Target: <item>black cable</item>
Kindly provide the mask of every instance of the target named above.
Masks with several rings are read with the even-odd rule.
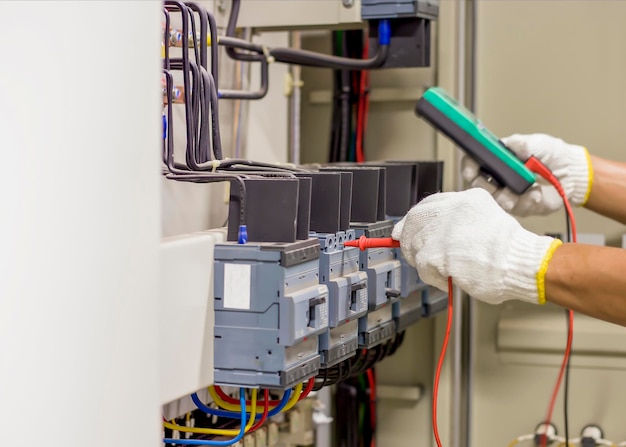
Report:
[[[571,354],[567,360],[565,369],[564,386],[564,405],[563,409],[564,413],[564,427],[565,447],[569,446],[569,413],[568,409],[569,405],[569,382],[570,370]],[[569,215],[566,210],[565,217],[566,215],[566,229],[567,237],[566,242],[572,242],[571,225]],[[570,324],[569,311],[567,308],[565,312],[567,324],[567,334],[570,330]]]
[[[340,104],[341,115],[340,116],[340,128],[339,161],[348,161],[349,147],[350,143],[351,115],[351,107],[350,103],[351,99],[351,81],[350,71],[346,70],[341,70],[340,75],[341,81]],[[341,52],[342,54],[346,54],[347,50],[347,42],[346,33],[342,33]]]
[[[169,39],[170,19],[169,11],[164,8],[163,11],[165,19],[164,32],[163,38],[164,42],[164,67],[162,68],[169,70],[169,49],[170,43]]]
[[[268,50],[270,55],[278,62],[320,68],[325,68],[355,70],[363,70],[379,68],[383,65],[387,58],[388,54],[388,45],[380,45],[372,58],[366,59],[353,59],[326,55],[304,50],[295,50],[287,48],[276,48]]]
[[[337,70],[333,70],[333,89],[331,119],[331,131],[328,161],[332,163],[339,161],[339,144],[341,128],[341,116],[340,112],[341,98],[341,72]],[[335,30],[332,34],[331,45],[333,54],[337,54],[340,52],[340,48],[337,37],[339,32]]]
[[[182,45],[182,59],[170,60],[170,64],[177,62],[180,66],[182,71],[184,94],[187,95],[193,90],[189,87],[191,81],[189,77],[191,71],[189,57],[188,39],[189,33],[189,20],[188,22],[189,11],[187,7],[181,2],[174,0],[168,0],[164,2],[165,10],[169,12],[174,11],[179,11],[181,15],[182,28],[183,32]],[[189,117],[193,117],[192,102],[191,100],[188,101],[186,95],[184,103],[186,122],[186,129],[187,147],[186,156],[190,157],[194,150],[195,133],[193,120]],[[172,120],[169,120],[168,125],[172,126]],[[168,98],[171,100],[171,94],[168,94]],[[186,161],[189,163],[189,159]]]

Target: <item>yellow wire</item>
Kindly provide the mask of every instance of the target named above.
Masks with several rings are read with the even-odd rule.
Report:
[[[240,406],[226,402],[217,394],[213,386],[210,386],[208,390],[211,397],[216,404],[221,408],[225,410],[234,411],[240,411]],[[292,408],[297,402],[302,391],[303,385],[302,383],[297,385],[288,402],[285,407],[282,411],[286,411]],[[257,408],[256,411],[257,414],[263,414],[263,408]],[[252,412],[249,404],[245,407],[247,411]],[[270,407],[275,408],[276,406]]]
[[[519,443],[519,439],[516,438],[516,439],[511,442],[508,446],[509,447],[513,447]]]
[[[164,421],[163,423],[164,427],[182,432],[187,432],[199,434],[220,435],[235,436],[240,433],[240,429],[217,429],[194,427],[181,426],[176,424]],[[257,390],[253,388],[252,393],[251,402],[252,414],[256,413],[257,394]],[[245,427],[245,432],[249,431],[255,421],[255,417],[250,416]],[[241,412],[241,407],[236,408]]]
[[[285,412],[289,410],[295,406],[298,402],[302,391],[303,386],[302,382],[296,386],[296,387],[287,404],[281,412]]]

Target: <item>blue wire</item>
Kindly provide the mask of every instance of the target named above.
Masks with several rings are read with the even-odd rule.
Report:
[[[382,20],[380,20],[378,29],[379,37],[379,45],[389,45],[391,37],[391,29],[390,22],[387,18]]]
[[[286,390],[278,406],[268,412],[268,418],[275,416],[280,413],[284,409],[288,402],[290,398],[293,391],[291,389],[287,389],[289,390]]]
[[[197,393],[193,393],[191,397],[193,402],[199,410],[207,414],[216,416],[220,417],[231,418],[241,418],[239,413],[215,409],[209,407],[202,402],[197,395]],[[291,396],[292,390],[288,388],[284,393],[278,406],[268,412],[268,418],[272,417],[280,413],[284,409],[288,402]],[[259,419],[262,415],[257,414],[255,419]]]
[[[194,439],[178,439],[166,438],[162,441],[166,444],[189,445],[223,446],[230,446],[236,443],[242,439],[245,433],[246,419],[247,419],[246,406],[245,392],[244,388],[240,388],[240,398],[241,412],[240,416],[241,420],[240,432],[236,437],[230,440],[222,441],[217,441]]]

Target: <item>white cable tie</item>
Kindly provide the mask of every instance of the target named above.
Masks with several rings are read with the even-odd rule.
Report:
[[[215,173],[218,167],[219,168],[221,165],[221,160],[214,159],[216,160],[212,160],[212,172]]]
[[[269,47],[263,46],[262,49],[263,49],[263,53],[265,57],[268,64],[275,62],[275,58],[270,54],[270,50]]]

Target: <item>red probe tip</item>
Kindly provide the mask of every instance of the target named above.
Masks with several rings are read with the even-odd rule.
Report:
[[[365,250],[369,248],[396,248],[400,247],[400,242],[391,238],[368,238],[364,235],[359,238],[360,239],[349,241],[344,242],[344,246],[351,247],[358,247],[361,251]]]

